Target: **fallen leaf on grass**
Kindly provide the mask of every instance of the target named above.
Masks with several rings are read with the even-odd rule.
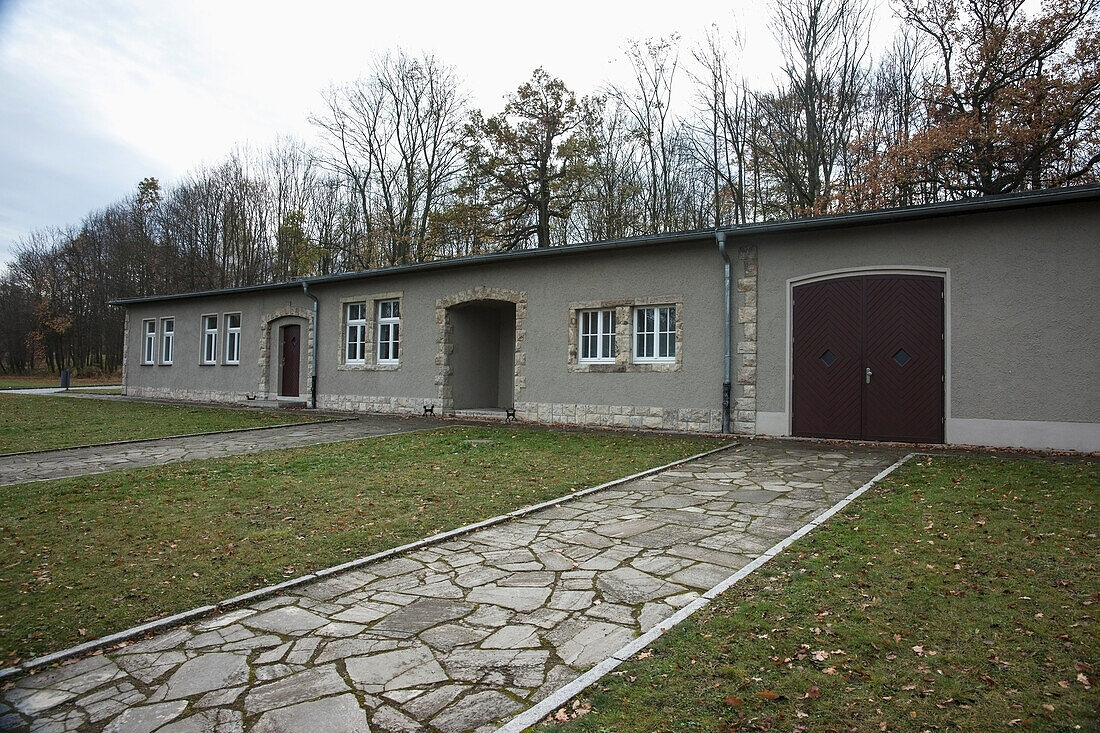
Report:
[[[820,691],[818,686],[814,685],[805,693],[804,697],[811,699],[818,699],[820,696]]]
[[[764,690],[757,693],[756,692],[756,696],[763,699],[772,700],[776,700],[780,698],[779,694],[771,690]]]
[[[651,650],[647,650],[640,653],[635,658],[641,660],[647,658],[652,657],[654,652]]]
[[[738,707],[742,704],[742,700],[740,697],[732,696],[727,696],[723,701],[725,705],[732,707]]]

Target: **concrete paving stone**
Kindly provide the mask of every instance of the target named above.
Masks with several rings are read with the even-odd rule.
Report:
[[[608,538],[589,530],[579,530],[559,534],[558,539],[569,544],[584,546],[596,550],[600,550],[605,549],[614,545],[614,541]]]
[[[494,582],[509,575],[508,571],[497,568],[485,566],[480,566],[472,567],[463,565],[463,569],[458,572],[455,581],[460,586],[467,588],[475,587]]]
[[[107,656],[97,655],[64,663],[54,668],[24,676],[15,683],[15,695],[27,689],[50,687],[76,692],[83,691],[78,688],[89,689],[89,683],[81,680],[90,674],[91,686],[101,683],[114,677],[119,671],[117,665]]]
[[[519,617],[526,623],[537,626],[543,629],[550,629],[555,627],[571,616],[570,612],[548,608],[540,608]]]
[[[513,572],[497,581],[496,585],[503,587],[546,587],[552,585],[557,578],[556,574],[548,571],[539,570],[537,571]]]
[[[357,687],[369,693],[377,694],[384,691],[420,687],[446,681],[448,678],[429,648],[425,645],[412,648],[402,649],[361,657],[348,658],[345,662],[347,673]]]
[[[554,692],[567,684],[571,682],[579,676],[578,671],[564,664],[557,664],[546,675],[545,682],[529,696],[531,702],[536,703],[540,702]]]
[[[199,699],[194,705],[198,709],[225,707],[233,705],[246,688],[242,686],[213,691],[208,693]]]
[[[460,648],[443,657],[442,664],[452,680],[466,682],[482,682],[487,678],[494,675],[500,679],[499,685],[517,685],[521,687],[535,687],[542,684],[549,652],[545,650],[489,650]]]
[[[704,562],[698,562],[693,565],[668,576],[668,580],[675,583],[704,590],[708,590],[723,581],[732,574],[728,567]]]
[[[321,644],[321,639],[314,637],[307,637],[301,639],[296,642],[290,652],[287,653],[285,660],[288,664],[307,664],[313,656],[317,648]]]
[[[333,664],[321,665],[280,680],[252,687],[245,696],[244,703],[245,712],[250,715],[296,704],[301,702],[348,691],[348,686]]]
[[[210,710],[193,715],[171,723],[163,728],[159,729],[158,733],[244,733],[243,720],[240,712],[228,710]]]
[[[457,647],[478,643],[490,634],[490,630],[479,628],[471,628],[467,626],[454,624],[444,624],[426,630],[419,635],[420,639],[435,649],[442,652],[448,652]]]
[[[119,693],[114,696],[92,703],[82,699],[79,703],[86,713],[90,722],[97,722],[110,718],[135,705],[145,701],[145,696],[132,688],[129,692]]]
[[[565,623],[547,634],[547,639],[554,644],[562,661],[579,670],[583,670],[603,660],[635,638],[635,630],[631,628],[601,621],[593,622],[577,619]]]
[[[247,608],[243,608],[220,614],[208,620],[195,624],[193,628],[198,632],[208,631],[221,628],[235,623],[256,613],[255,609]]]
[[[316,634],[323,637],[327,637],[344,638],[354,636],[362,631],[367,627],[363,624],[357,624],[345,622],[331,622],[315,630]]]
[[[119,666],[132,676],[147,684],[151,684],[187,660],[187,656],[182,651],[173,650],[156,653],[118,655],[116,659]]]
[[[370,602],[361,602],[338,613],[333,616],[333,620],[355,623],[368,624],[381,618],[397,610],[400,606],[386,603]]]
[[[419,599],[385,617],[372,627],[372,631],[384,631],[398,633],[402,635],[413,635],[437,625],[464,617],[474,610],[472,605],[441,599]]]
[[[78,730],[87,720],[87,716],[80,710],[68,710],[51,714],[37,719],[30,725],[29,733],[67,733]]]
[[[6,713],[1,715],[0,716],[0,731],[5,731],[14,730],[25,726],[24,718],[16,713]]]
[[[447,684],[428,691],[403,706],[403,710],[417,720],[426,721],[441,710],[453,702],[457,698],[469,689],[469,685],[453,684]]]
[[[498,720],[516,712],[522,708],[516,701],[499,692],[493,691],[485,691],[472,694],[463,698],[460,704],[450,707],[430,721],[433,725],[444,733],[461,733],[486,723]]]
[[[339,731],[343,733],[370,733],[366,711],[361,708],[353,695],[343,694],[337,696],[295,704],[266,712],[262,715],[252,729],[252,733],[300,733],[304,731]]]
[[[546,570],[555,572],[567,570],[573,567],[573,561],[560,552],[556,551],[544,551],[536,553],[537,560]]]
[[[514,649],[535,648],[541,646],[537,628],[533,626],[520,624],[506,627],[494,633],[485,639],[479,646],[484,649]]]
[[[691,561],[700,561],[722,566],[730,569],[732,573],[745,565],[771,545],[752,540],[751,544],[755,546],[765,545],[755,553],[744,547],[743,535],[739,535],[737,541],[730,537],[718,537],[707,543],[717,545],[719,549],[715,549],[694,545],[678,544],[667,549],[666,552],[675,557]]]
[[[247,651],[259,649],[271,648],[280,646],[284,641],[281,637],[270,634],[256,635],[223,645],[221,649],[225,651]]]
[[[406,592],[416,596],[425,597],[449,599],[461,599],[464,591],[449,580],[428,583],[412,588],[406,589]]]
[[[634,611],[632,606],[608,602],[604,602],[595,604],[584,612],[584,616],[610,621],[613,623],[626,626],[630,626],[634,624]]]
[[[160,703],[152,705],[130,708],[111,721],[104,729],[104,733],[151,733],[177,718],[187,708],[187,702],[183,700]]]
[[[424,564],[409,558],[401,557],[384,560],[371,566],[371,572],[381,578],[391,578],[409,573],[421,571],[425,569]]]
[[[656,528],[660,526],[658,522],[631,514],[631,519],[618,519],[598,526],[595,530],[598,534],[608,537],[618,539],[628,538],[640,533]]]
[[[595,596],[595,592],[586,590],[557,590],[553,594],[548,603],[549,608],[558,610],[573,611],[582,610],[591,606]]]
[[[13,694],[8,693],[8,699],[13,702],[15,708],[24,715],[33,717],[72,699],[78,695],[74,692],[54,689],[35,689],[28,692],[25,696],[17,697]]]
[[[326,624],[326,619],[312,612],[296,606],[285,606],[250,617],[243,622],[250,627],[273,632],[277,634],[298,636],[318,628]]]
[[[597,580],[597,585],[606,599],[632,605],[683,592],[686,588],[630,567],[613,570],[600,576]]]
[[[468,616],[463,620],[465,625],[485,627],[493,629],[505,626],[510,622],[516,613],[507,608],[491,605],[483,605],[478,607]]]
[[[267,682],[285,677],[294,672],[292,668],[284,664],[272,664],[270,665],[258,665],[253,667],[254,676],[256,681],[261,682]]]
[[[641,633],[647,632],[674,614],[677,609],[662,601],[647,602],[639,613],[638,621]]]
[[[404,607],[418,600],[417,596],[406,593],[402,593],[387,591],[377,591],[370,596],[370,602],[391,604],[397,607]]]
[[[205,693],[210,691],[238,685],[248,680],[249,668],[245,657],[237,654],[215,652],[194,658],[181,665],[167,680],[166,700],[175,700]]]
[[[321,664],[331,661],[354,656],[360,656],[395,649],[402,643],[391,639],[379,639],[358,637],[332,640],[324,642],[320,653],[316,656],[315,663]]]
[[[484,586],[472,589],[467,596],[467,600],[472,603],[483,603],[495,605],[519,611],[531,611],[543,605],[551,593],[550,588],[542,587],[501,587],[494,584]]]
[[[421,733],[427,730],[413,719],[393,708],[384,705],[374,710],[371,720],[371,728],[374,733]]]
[[[286,642],[274,648],[259,654],[255,659],[255,664],[268,664],[281,661],[292,646],[293,642]]]

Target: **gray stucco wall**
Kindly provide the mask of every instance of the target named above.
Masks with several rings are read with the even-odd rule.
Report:
[[[426,403],[441,408],[464,404],[455,338],[468,343],[477,333],[464,334],[458,309],[480,299],[499,299],[515,312],[514,333],[499,342],[495,367],[487,359],[481,401],[489,401],[495,371],[497,405],[515,404],[521,417],[536,421],[691,430],[719,429],[723,367],[722,261],[713,238],[704,234],[698,240],[609,250],[560,251],[553,255],[317,282],[310,287],[320,300],[317,406],[336,409],[419,413]],[[946,285],[946,441],[952,443],[1100,450],[1100,315],[1100,204],[1076,203],[806,232],[730,233],[729,245],[734,257],[734,423],[737,431],[789,435],[789,300],[791,283],[825,274],[899,270],[943,273]],[[279,290],[133,304],[128,309],[126,384],[129,394],[241,401],[248,395],[275,397],[279,370],[271,353],[279,324],[292,321],[303,324],[301,396],[308,399],[311,302],[297,286]],[[674,303],[679,339],[675,363],[641,366],[623,357],[615,364],[586,365],[577,359],[577,311],[589,308],[615,308],[620,351],[629,348],[633,307]],[[373,364],[375,325],[369,312],[367,365],[344,364],[344,303],[390,298],[401,300],[401,355],[399,366]],[[200,366],[202,314],[242,313],[241,365]],[[143,318],[176,318],[176,360],[170,367],[140,365]]]
[[[785,434],[790,412],[787,405],[790,368],[788,357],[789,281],[821,273],[866,268],[911,267],[945,271],[947,283],[947,442],[1001,445],[1028,444],[1025,433],[1054,423],[1077,435],[1075,448],[1087,449],[1099,422],[1100,341],[1100,212],[1096,204],[1077,204],[963,216],[800,235],[755,237],[759,267],[757,405],[762,432]],[[1031,447],[1045,447],[1065,438],[1037,436]],[[984,425],[973,421],[1024,423],[1028,425]]]
[[[501,384],[508,370],[518,369],[516,405],[527,418],[550,422],[715,430],[720,424],[722,365],[722,268],[713,239],[696,242],[473,265],[415,273],[401,273],[315,284],[310,289],[320,300],[318,360],[318,405],[345,409],[419,412],[423,404],[440,404],[440,386],[438,301],[469,291],[506,291],[523,294],[525,301],[522,333],[514,333],[521,365],[499,363]],[[126,387],[129,394],[231,400],[259,392],[263,334],[259,326],[274,312],[308,313],[312,305],[299,288],[130,305],[129,354],[141,354],[141,319],[173,315],[177,323],[177,357],[172,367],[143,367],[133,358],[126,368]],[[570,371],[570,306],[576,302],[676,302],[683,327],[680,359],[675,369],[627,366],[625,371]],[[401,299],[401,355],[398,367],[344,365],[344,303],[354,300],[374,301],[389,297]],[[242,312],[241,366],[200,366],[202,313]],[[259,398],[274,398],[278,379],[272,359],[268,359],[267,392]],[[308,365],[303,347],[302,397],[308,397]],[[372,351],[375,327],[367,328]]]

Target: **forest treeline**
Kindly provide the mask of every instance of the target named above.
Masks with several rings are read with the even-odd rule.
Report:
[[[740,38],[712,29],[701,45],[685,49],[676,37],[628,43],[632,79],[581,97],[541,67],[492,114],[470,108],[457,70],[434,57],[395,51],[379,57],[365,76],[325,91],[325,106],[312,114],[316,143],[284,138],[266,150],[239,150],[166,186],[151,177],[140,182],[131,197],[90,213],[77,225],[31,232],[20,241],[14,261],[0,278],[0,369],[18,372],[39,367],[115,370],[122,358],[122,312],[107,304],[112,298],[229,287],[496,251],[918,204],[1095,182],[1100,164],[1100,0],[1046,0],[1029,15],[1022,0],[900,0],[894,8],[903,24],[891,47],[873,57],[869,44],[870,10],[863,0],[772,0],[770,26],[781,52],[773,85],[753,88],[739,73]]]

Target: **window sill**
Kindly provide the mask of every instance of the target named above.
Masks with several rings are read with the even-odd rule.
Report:
[[[337,366],[337,371],[394,371],[400,369],[400,363],[393,364],[341,364]]]

